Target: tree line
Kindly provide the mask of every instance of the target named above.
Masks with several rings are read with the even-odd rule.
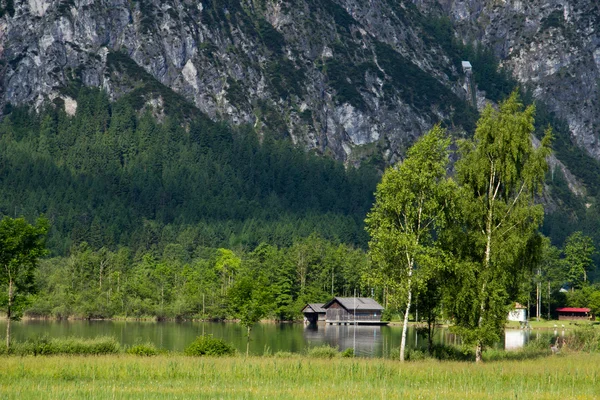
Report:
[[[36,291],[25,310],[28,316],[63,318],[130,318],[222,320],[227,319],[239,319],[249,300],[256,300],[254,309],[260,309],[260,318],[266,317],[276,320],[296,320],[301,316],[300,312],[306,303],[329,300],[334,295],[349,295],[364,286],[360,279],[366,270],[367,260],[365,251],[342,244],[334,244],[314,234],[296,241],[289,247],[282,248],[264,243],[248,251],[233,251],[229,249],[198,246],[190,250],[178,243],[170,243],[161,254],[149,253],[134,255],[127,247],[112,251],[105,248],[94,250],[86,243],[81,243],[67,256],[42,259],[35,273]]]

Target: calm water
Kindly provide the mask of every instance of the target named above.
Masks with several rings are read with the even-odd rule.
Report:
[[[90,338],[98,336],[113,336],[123,345],[151,342],[163,349],[181,351],[200,334],[210,334],[231,343],[243,353],[246,348],[246,330],[241,326],[234,323],[190,322],[136,322],[114,321],[24,321],[12,323],[13,338],[19,342],[45,335],[49,337],[77,337]],[[278,351],[302,352],[311,347],[326,344],[342,349],[355,347],[357,355],[369,357],[387,356],[393,348],[398,348],[401,340],[401,326],[335,326],[320,324],[316,326],[305,326],[301,324],[287,324],[261,323],[254,326],[251,334],[250,353],[260,355],[269,352],[274,353]],[[529,338],[530,332],[515,330],[506,332],[505,347],[511,349],[522,347]],[[458,338],[446,329],[438,329],[434,339],[436,343],[459,344]],[[426,339],[410,327],[408,333],[408,346],[412,348],[426,347]],[[4,336],[6,321],[0,321],[0,337]]]

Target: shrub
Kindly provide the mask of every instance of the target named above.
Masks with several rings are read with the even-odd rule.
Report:
[[[308,352],[308,356],[314,358],[328,358],[330,359],[338,356],[339,354],[338,350],[335,348],[328,345],[324,345],[322,346],[314,347],[309,349]]]
[[[465,346],[457,346],[438,344],[433,346],[431,355],[435,358],[439,360],[466,361],[472,361],[475,359],[475,355],[473,349],[469,347]]]
[[[189,345],[184,351],[185,355],[192,356],[229,356],[235,354],[235,350],[233,346],[223,340],[212,337],[212,335],[204,335],[196,338],[196,340]]]
[[[417,350],[409,349],[406,355],[406,359],[410,361],[419,361],[424,360],[428,358],[428,355],[424,352],[420,350]]]
[[[355,356],[353,348],[346,348],[341,354],[342,357],[347,358],[352,358]]]
[[[405,359],[413,361],[425,359],[431,357],[439,360],[460,361],[470,361],[475,360],[474,353],[470,348],[453,346],[449,345],[435,344],[433,346],[431,354],[429,354],[422,350],[416,350],[407,348],[405,351]],[[394,348],[390,351],[389,358],[393,360],[399,360],[400,348]]]
[[[131,347],[126,350],[127,355],[128,354],[140,356],[154,356],[159,354],[159,350],[151,343],[146,343],[144,344],[138,344]]]

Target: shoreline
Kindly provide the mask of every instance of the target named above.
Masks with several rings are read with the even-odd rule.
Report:
[[[57,322],[80,321],[100,322],[100,321],[123,322],[140,322],[157,323],[168,322],[172,323],[193,322],[220,323],[239,323],[240,321],[236,319],[230,319],[220,320],[193,318],[185,319],[172,318],[142,317],[127,317],[95,318],[73,317],[63,318],[32,316],[23,316],[20,321],[52,321]],[[504,326],[505,330],[523,330],[538,331],[561,330],[570,330],[592,325],[600,325],[599,321],[580,321],[558,320],[551,320],[549,321],[529,321],[528,327],[522,327],[517,323],[509,322]],[[265,324],[303,324],[303,320],[287,321],[279,321],[271,319],[264,319],[259,322]],[[402,321],[389,321],[387,326],[394,327],[402,327]],[[426,327],[426,324],[409,321],[409,327]],[[450,328],[452,325],[445,324],[436,324],[435,328]],[[6,315],[0,315],[0,321],[6,321]]]

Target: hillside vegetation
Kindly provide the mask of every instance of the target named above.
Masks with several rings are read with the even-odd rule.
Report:
[[[166,117],[160,122],[148,111],[138,114],[126,98],[111,104],[105,94],[97,90],[80,89],[76,116],[68,117],[61,108],[49,107],[39,115],[25,108],[14,109],[0,124],[1,181],[0,214],[32,216],[44,213],[53,225],[48,244],[56,255],[66,254],[71,247],[85,241],[94,248],[128,246],[134,251],[162,248],[184,231],[191,232],[206,246],[255,246],[263,241],[278,245],[290,245],[294,239],[318,232],[325,238],[355,245],[366,245],[366,236],[362,228],[362,220],[372,201],[372,193],[378,178],[375,170],[367,165],[346,170],[343,165],[325,157],[318,157],[293,146],[289,141],[275,139],[270,135],[259,136],[249,128],[234,129],[224,124],[213,123],[200,116],[187,123],[180,119]]]

